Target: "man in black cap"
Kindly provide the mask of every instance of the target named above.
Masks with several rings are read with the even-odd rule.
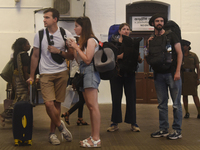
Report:
[[[182,120],[181,94],[181,89],[182,83],[180,75],[180,71],[183,57],[181,47],[180,41],[179,39],[174,32],[166,33],[163,27],[167,21],[167,18],[165,17],[161,14],[155,14],[150,18],[149,22],[150,26],[154,26],[154,36],[153,36],[148,39],[149,57],[151,54],[151,52],[157,50],[162,52],[163,51],[167,51],[165,45],[168,44],[172,47],[168,49],[168,50],[172,58],[172,60],[170,57],[170,63],[167,64],[158,69],[157,66],[161,65],[159,64],[155,64],[155,66],[151,65],[154,71],[154,81],[157,94],[159,114],[159,131],[157,131],[151,134],[151,137],[166,137],[166,135],[168,139],[175,139],[182,138],[181,130]],[[172,127],[173,131],[169,134],[168,130],[169,126],[168,119],[168,88],[169,88],[171,96],[173,103],[173,115],[174,119]],[[155,60],[161,58],[163,54],[160,54],[153,59]],[[164,40],[166,41],[163,45],[162,41]],[[148,63],[148,59],[147,57],[147,61]],[[166,38],[169,37],[171,38]]]
[[[190,116],[188,109],[188,95],[192,95],[195,104],[198,112],[197,118],[199,118],[200,120],[200,105],[199,98],[197,92],[197,88],[200,83],[200,73],[199,64],[199,60],[196,54],[190,51],[191,49],[190,44],[191,44],[190,42],[186,40],[182,40],[181,43],[182,46],[184,51],[184,62],[182,66],[181,73],[183,85],[182,83],[182,89],[183,101],[186,114],[185,114],[184,118],[189,118]]]

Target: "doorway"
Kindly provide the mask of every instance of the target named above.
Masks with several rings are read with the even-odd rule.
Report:
[[[146,103],[153,104],[157,103],[157,98],[154,84],[153,73],[152,69],[150,69],[150,67],[147,63],[144,57],[144,53],[143,50],[145,45],[146,47],[146,42],[148,38],[149,38],[152,33],[152,32],[143,33],[139,33],[133,32],[129,35],[134,38],[138,37],[142,37],[143,38],[140,43],[140,49],[139,47],[140,56],[142,57],[143,61],[140,65],[139,63],[139,67],[136,73],[136,102],[139,103],[143,103],[148,104]]]
[[[153,32],[152,28],[148,24],[148,20],[152,15],[156,13],[160,13],[166,16],[168,16],[168,11],[170,10],[170,6],[169,4],[157,1],[137,1],[139,2],[134,2],[131,4],[127,4],[126,7],[126,22],[130,25],[132,30],[133,30],[130,35],[132,37],[142,37],[143,39],[140,43],[140,49],[139,47],[140,52],[140,56],[144,59],[144,54],[143,50],[145,45],[146,47],[146,42]],[[145,59],[139,66],[138,70],[136,73],[136,103],[154,104],[157,103],[157,97],[155,88],[154,83],[153,72],[150,68]]]

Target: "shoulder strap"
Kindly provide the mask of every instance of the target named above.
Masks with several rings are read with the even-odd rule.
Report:
[[[60,26],[60,31],[64,41],[65,41],[65,48],[67,48],[66,44],[66,40],[67,36],[65,30],[61,27]]]
[[[43,29],[39,31],[39,56],[38,64],[39,66],[39,62],[41,57],[41,49],[42,41],[44,33],[44,29]]]

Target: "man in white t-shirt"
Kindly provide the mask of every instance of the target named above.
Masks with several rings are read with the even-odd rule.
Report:
[[[58,63],[52,58],[51,52],[57,53],[59,57],[62,56],[61,58],[72,59],[74,58],[73,53],[73,49],[65,48],[66,44],[62,36],[60,29],[57,25],[59,18],[59,13],[55,8],[50,8],[44,11],[44,24],[45,28],[41,44],[41,58],[39,51],[40,46],[39,35],[38,33],[35,35],[34,42],[33,54],[31,58],[31,66],[30,77],[26,82],[34,81],[35,71],[39,64],[40,81],[41,91],[44,102],[45,103],[46,111],[51,120],[50,127],[49,142],[55,145],[60,144],[60,140],[57,137],[55,132],[57,126],[60,132],[62,136],[68,141],[72,141],[72,136],[70,132],[66,127],[64,123],[60,118],[61,108],[61,102],[64,102],[66,88],[69,75],[67,68],[67,65],[65,61]],[[65,30],[65,32],[67,37],[72,37],[72,35],[69,31]],[[38,65],[39,56],[40,60]]]

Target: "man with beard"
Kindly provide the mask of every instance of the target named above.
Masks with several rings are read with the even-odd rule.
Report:
[[[180,72],[182,61],[183,56],[179,39],[174,32],[166,33],[163,27],[167,20],[162,14],[155,14],[150,18],[149,23],[150,26],[154,26],[154,36],[153,36],[148,39],[148,43],[149,53],[150,53],[152,49],[156,48],[156,46],[160,45],[158,44],[163,45],[163,43],[155,42],[155,40],[159,41],[158,38],[162,38],[170,37],[169,39],[170,44],[172,48],[172,61],[170,64],[169,68],[165,70],[161,70],[154,68],[153,67],[154,73],[154,79],[155,87],[157,95],[158,102],[159,116],[159,131],[157,131],[151,134],[151,137],[157,138],[160,137],[167,137],[167,139],[177,139],[182,138],[181,130],[182,120],[181,94],[181,88],[182,84],[180,74]],[[169,126],[168,119],[168,89],[170,90],[170,94],[173,102],[173,116],[174,118],[172,126],[173,131],[170,134],[168,131]],[[160,48],[162,47],[161,45]]]

